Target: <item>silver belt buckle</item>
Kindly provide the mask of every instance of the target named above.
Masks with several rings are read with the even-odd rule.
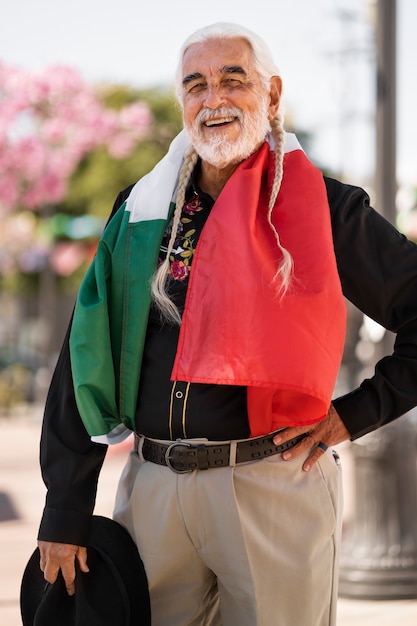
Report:
[[[182,446],[188,448],[192,447],[190,443],[188,443],[181,441],[176,441],[169,445],[165,453],[165,461],[167,466],[174,472],[178,474],[182,474],[189,473],[193,471],[193,469],[177,469],[172,465],[170,456],[171,452],[174,448],[178,446]]]

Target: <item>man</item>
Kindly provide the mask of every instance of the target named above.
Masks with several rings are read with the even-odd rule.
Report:
[[[417,404],[417,249],[370,208],[366,192],[323,177],[305,156],[293,136],[284,134],[280,112],[281,80],[264,43],[256,35],[236,25],[216,24],[191,35],[181,50],[177,81],[185,128],[160,164],[143,180],[120,194],[92,265],[81,287],[74,317],[55,372],[46,407],[41,448],[42,464],[48,495],[39,535],[42,571],[52,583],[61,567],[69,593],[74,593],[74,559],[87,572],[86,544],[97,479],[108,443],[118,441],[134,429],[136,442],[120,481],[114,517],[128,529],[138,545],[149,578],[153,625],[183,626],[195,624],[315,626],[334,625],[337,590],[337,559],[341,520],[340,467],[328,447],[359,436],[393,420]],[[379,363],[374,377],[346,396],[330,401],[343,347],[345,317],[343,294],[370,316],[397,334],[394,354]]]

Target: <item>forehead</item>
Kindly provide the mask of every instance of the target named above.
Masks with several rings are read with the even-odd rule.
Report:
[[[218,38],[199,43],[190,45],[184,53],[182,67],[182,73],[183,77],[190,74],[197,73],[205,76],[221,72],[223,67],[241,66],[244,70],[249,72],[254,69],[254,62],[252,49],[249,43],[244,39],[239,38],[229,39],[222,39]]]

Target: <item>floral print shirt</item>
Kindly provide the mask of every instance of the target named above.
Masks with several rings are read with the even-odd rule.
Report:
[[[188,282],[194,256],[200,234],[214,203],[211,197],[191,185],[188,189],[173,249],[170,255],[170,261],[171,279],[168,284],[168,292],[180,311],[183,310]],[[160,250],[160,263],[165,259],[172,230],[172,219],[164,234]]]

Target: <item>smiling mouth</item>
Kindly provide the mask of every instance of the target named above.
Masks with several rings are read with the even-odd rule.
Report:
[[[204,126],[208,128],[219,127],[227,125],[237,120],[238,118],[234,116],[230,116],[230,117],[219,118],[208,120],[203,123]]]

